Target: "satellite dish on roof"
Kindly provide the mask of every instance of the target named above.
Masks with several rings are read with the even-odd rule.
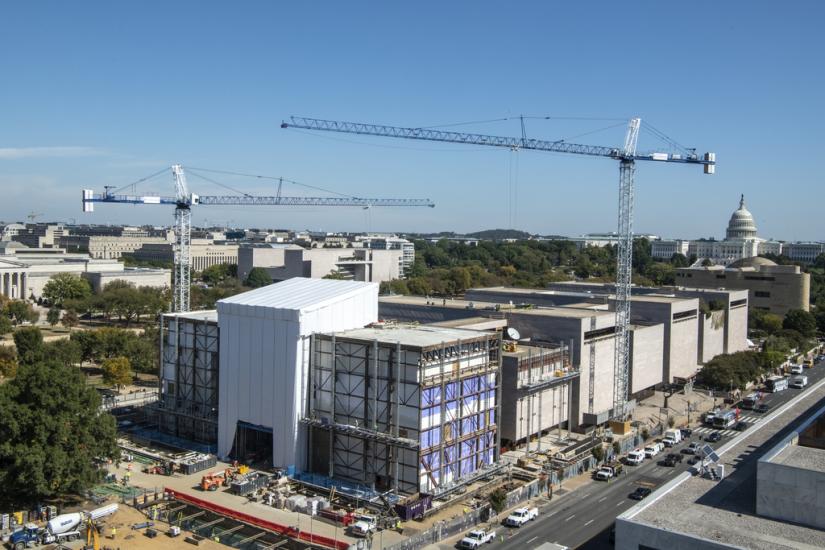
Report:
[[[519,340],[520,338],[520,334],[518,330],[512,327],[508,327],[506,332],[508,337],[513,340]]]

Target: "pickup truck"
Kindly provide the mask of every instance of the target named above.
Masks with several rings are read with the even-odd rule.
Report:
[[[532,520],[538,518],[538,508],[535,507],[531,508],[520,508],[513,511],[504,521],[505,525],[513,527],[520,527]]]
[[[377,530],[377,524],[374,518],[367,516],[360,516],[354,523],[350,525],[350,531],[353,536],[362,537],[366,537],[371,533],[375,533]]]
[[[484,544],[493,542],[495,535],[495,530],[472,530],[459,542],[459,548],[471,550],[475,550],[479,548]]]
[[[610,466],[611,465],[603,466],[595,473],[595,479],[599,480],[606,481],[618,475],[621,471],[621,464]]]

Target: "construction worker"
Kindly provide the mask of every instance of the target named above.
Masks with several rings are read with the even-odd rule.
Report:
[[[111,529],[111,538],[113,539],[115,538],[117,534],[117,530],[115,526],[114,525]]]

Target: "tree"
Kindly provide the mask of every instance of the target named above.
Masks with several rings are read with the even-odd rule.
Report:
[[[16,325],[26,322],[35,323],[39,318],[39,313],[35,311],[31,304],[22,300],[12,300],[4,307],[4,312],[7,317],[11,319],[12,323]]]
[[[88,298],[91,294],[91,288],[87,280],[72,274],[63,272],[53,275],[43,288],[42,297],[53,305],[62,306],[64,301],[82,299]]]
[[[76,341],[79,345],[81,353],[81,358],[80,362],[81,366],[84,361],[93,361],[98,357],[100,344],[99,340],[97,336],[97,331],[85,330],[81,330],[72,333],[70,337],[70,341]]]
[[[54,360],[67,367],[73,367],[79,364],[81,359],[81,349],[80,344],[76,341],[70,339],[44,343],[44,356]]]
[[[237,264],[227,264],[223,263],[207,267],[200,274],[200,279],[204,282],[211,285],[215,285],[223,283],[227,279],[233,278],[237,277]]]
[[[256,267],[251,269],[246,281],[246,285],[255,288],[266,286],[272,283],[272,280],[268,272],[264,268]]]
[[[100,399],[95,390],[86,386],[82,375],[76,369],[67,369],[54,360],[20,366],[16,377],[0,387],[0,509],[30,509],[34,504],[66,495],[80,495],[101,479],[102,473],[95,464],[97,460],[119,458],[114,417],[99,411]]]
[[[815,336],[817,325],[816,317],[808,311],[800,310],[791,310],[786,313],[782,323],[782,328],[790,330],[794,330],[808,338]]]
[[[603,446],[600,444],[591,449],[591,453],[596,460],[596,461],[600,463],[604,460],[604,455],[605,455]]]
[[[13,329],[13,325],[10,319],[4,315],[0,315],[0,335],[4,335],[10,333]]]
[[[690,264],[688,258],[684,255],[677,252],[672,255],[670,259],[670,263],[677,268],[684,267],[688,267]]]
[[[78,325],[79,321],[77,313],[72,310],[68,310],[63,313],[61,320],[61,324],[66,328],[70,329]]]
[[[24,327],[17,330],[14,334],[14,340],[17,352],[18,361],[20,365],[30,365],[42,361],[44,357],[43,339],[41,331],[38,327]]]
[[[128,358],[120,356],[111,358],[104,360],[102,364],[103,378],[104,383],[115,386],[119,389],[132,381],[132,371]]]
[[[9,346],[0,346],[0,377],[9,378],[13,378],[16,374],[18,367],[17,358],[14,349]]]
[[[340,280],[348,280],[348,278],[345,274],[335,270],[331,270],[327,275],[323,276],[323,279]],[[251,272],[250,275],[251,277]]]
[[[61,312],[60,308],[56,307],[52,307],[48,310],[47,317],[47,321],[49,325],[53,327],[57,325],[60,320]]]
[[[704,258],[701,263],[701,266],[704,267],[708,267],[713,265],[713,262],[709,259],[708,258]]]
[[[503,488],[499,487],[492,491],[488,496],[488,500],[494,512],[497,514],[501,513],[505,508],[506,504],[507,494]]]

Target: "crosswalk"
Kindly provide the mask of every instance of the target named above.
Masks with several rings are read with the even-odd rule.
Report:
[[[731,429],[721,430],[706,426],[702,426],[692,430],[693,434],[697,434],[703,438],[710,433],[717,432],[726,437],[731,437],[743,432]],[[744,414],[740,416],[739,421],[744,421],[750,426],[755,425],[761,421],[762,417],[754,414]]]

